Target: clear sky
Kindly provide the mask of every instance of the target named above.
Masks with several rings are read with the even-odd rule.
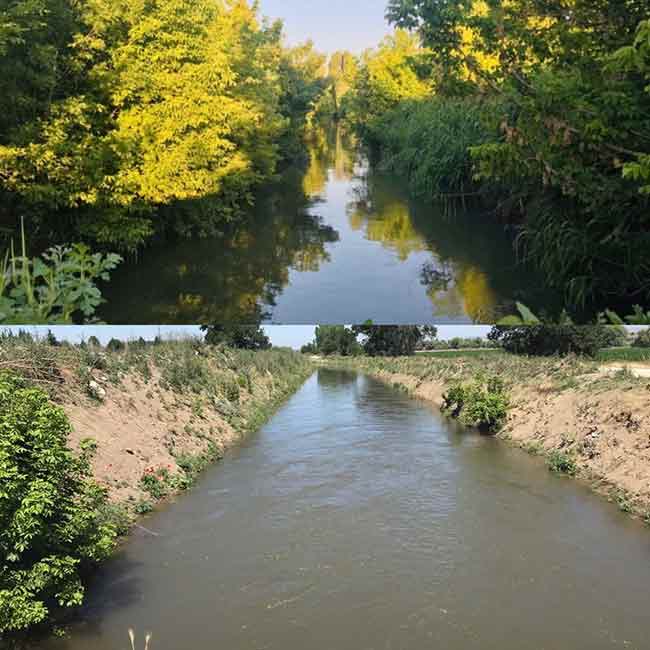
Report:
[[[66,340],[76,343],[86,340],[92,336],[96,336],[102,344],[106,344],[112,337],[121,340],[132,340],[141,337],[147,340],[152,340],[159,334],[164,338],[181,338],[193,336],[201,336],[200,328],[196,326],[114,326],[87,325],[83,326],[35,326],[7,327],[2,329],[17,332],[22,329],[30,332],[38,336],[45,336],[50,329],[58,340]],[[295,349],[299,349],[314,338],[315,326],[277,326],[263,326],[274,347],[291,347]],[[452,325],[438,327],[438,338],[444,340],[456,337],[473,337],[486,336],[491,328],[486,326]]]
[[[274,19],[279,18],[283,20],[289,44],[295,44],[311,38],[319,51],[329,53],[339,50],[347,50],[357,53],[374,46],[391,30],[384,17],[387,0],[260,0],[262,14]]]

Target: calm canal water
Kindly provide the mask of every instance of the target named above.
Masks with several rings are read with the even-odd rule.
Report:
[[[194,490],[143,523],[157,535],[137,535],[102,572],[88,595],[90,605],[68,639],[44,645],[47,650],[118,650],[128,647],[127,628],[153,631],[152,650],[216,649],[411,650],[434,648],[449,650],[589,650],[648,647],[647,595],[650,582],[650,537],[645,529],[575,482],[551,475],[539,460],[494,440],[453,428],[430,407],[364,376],[320,369],[265,427],[208,472]]]
[[[168,242],[144,250],[139,260],[122,265],[104,291],[108,303],[102,308],[101,318],[111,324],[134,323],[269,322],[293,324],[360,323],[370,319],[379,324],[493,322],[514,311],[514,302],[520,301],[534,309],[549,311],[559,306],[558,297],[546,287],[543,279],[517,263],[511,239],[489,214],[459,210],[447,215],[442,207],[408,200],[403,181],[375,172],[356,148],[339,132],[316,134],[310,145],[308,168],[286,170],[281,181],[261,192],[253,215],[231,235],[218,238]]]

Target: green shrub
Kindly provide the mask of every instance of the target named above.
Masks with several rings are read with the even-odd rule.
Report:
[[[0,323],[6,324],[19,323],[70,323],[77,315],[87,320],[93,317],[98,306],[104,302],[100,291],[96,285],[97,280],[108,281],[109,273],[121,263],[122,258],[114,254],[93,254],[84,244],[76,244],[71,247],[52,247],[39,258],[30,259],[27,255],[24,235],[23,233],[21,254],[17,255],[12,246],[0,263]]]
[[[550,470],[557,473],[561,473],[573,476],[577,473],[577,468],[574,459],[566,453],[558,450],[554,450],[548,455],[547,464]]]
[[[28,387],[23,380],[12,375],[2,374],[0,378],[0,634],[24,631],[36,625],[46,623],[57,608],[68,608],[81,604],[84,594],[82,578],[89,568],[108,557],[113,550],[116,534],[115,527],[106,520],[102,521],[101,510],[106,504],[106,491],[92,481],[88,455],[76,457],[67,446],[70,424],[61,408],[54,406],[40,389]]]
[[[153,503],[151,501],[144,499],[137,501],[134,507],[134,511],[138,514],[142,515],[147,514],[153,511],[154,507]]]
[[[140,487],[150,495],[154,500],[159,500],[163,498],[169,493],[171,485],[171,476],[168,468],[146,468],[140,480]]]
[[[453,386],[443,397],[443,411],[456,418],[464,425],[476,427],[484,431],[496,432],[502,427],[506,419],[509,406],[509,400],[502,380],[496,376],[484,381],[476,381],[472,383]]]

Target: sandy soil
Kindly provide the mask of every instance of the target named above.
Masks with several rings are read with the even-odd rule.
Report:
[[[96,372],[93,379],[107,392],[103,402],[89,399],[63,405],[74,429],[69,441],[75,449],[83,439],[92,438],[97,442],[97,451],[93,461],[93,471],[98,482],[108,488],[110,497],[113,501],[136,500],[147,496],[139,487],[140,479],[147,468],[168,468],[173,475],[178,469],[172,452],[198,454],[206,450],[210,439],[223,450],[237,439],[238,435],[219,413],[212,411],[200,417],[196,415],[190,400],[171,391],[162,389],[154,379],[146,384],[131,375],[125,377],[118,386],[112,385]]]
[[[142,489],[141,480],[146,471],[168,470],[171,476],[182,472],[177,463],[178,455],[202,456],[213,444],[220,453],[233,445],[259,423],[260,411],[270,410],[286,396],[288,377],[274,377],[270,372],[254,373],[250,387],[240,386],[237,401],[229,401],[225,397],[211,398],[204,393],[198,395],[189,390],[180,393],[165,387],[165,381],[160,382],[159,369],[151,364],[151,376],[147,382],[135,371],[121,376],[119,383],[112,383],[101,371],[93,370],[87,384],[99,386],[100,400],[81,391],[72,373],[64,369],[63,373],[71,388],[60,392],[67,397],[59,401],[73,425],[69,445],[78,451],[83,440],[92,439],[96,447],[92,461],[94,478],[102,485],[107,487],[110,501],[135,505],[141,501],[150,501],[152,496]],[[300,375],[291,380],[301,380]]]

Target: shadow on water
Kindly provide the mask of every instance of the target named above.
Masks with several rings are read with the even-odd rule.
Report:
[[[490,322],[511,311],[515,301],[521,300],[533,308],[553,308],[559,300],[531,271],[517,263],[510,236],[488,216],[466,209],[449,216],[442,207],[409,201],[402,181],[372,169],[353,141],[339,130],[314,130],[309,141],[306,168],[288,168],[278,180],[259,191],[255,207],[245,220],[220,237],[160,242],[143,252],[140,259],[119,267],[104,294],[108,301],[101,311],[101,318],[110,323],[192,323],[218,320],[227,321],[303,323],[362,322],[371,319],[377,323],[448,322]]]

